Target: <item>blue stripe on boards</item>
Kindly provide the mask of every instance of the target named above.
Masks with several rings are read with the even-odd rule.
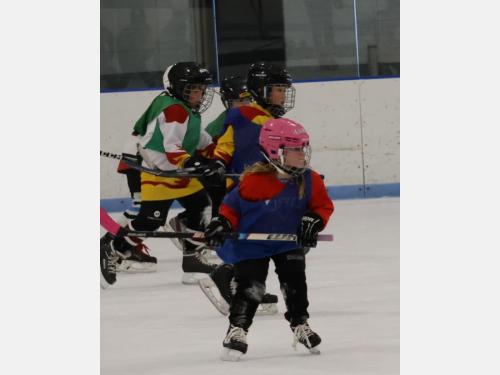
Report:
[[[365,186],[361,185],[342,185],[328,186],[328,192],[330,197],[335,200],[373,198],[390,197],[400,197],[400,183],[388,183],[386,184],[369,184]],[[107,212],[122,212],[132,207],[132,199],[128,198],[113,198],[109,199],[101,199],[100,204]],[[172,208],[179,208],[182,206],[176,201],[172,204]]]

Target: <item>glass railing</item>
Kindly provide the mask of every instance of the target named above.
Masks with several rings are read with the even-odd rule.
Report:
[[[399,0],[191,0],[144,0],[140,1],[110,0],[101,0],[101,91],[145,89],[157,89],[162,87],[162,76],[166,67],[178,61],[196,61],[210,69],[216,78],[232,75],[245,75],[249,65],[257,61],[266,61],[287,67],[295,81],[344,79],[370,77],[399,76],[400,71],[399,52]]]

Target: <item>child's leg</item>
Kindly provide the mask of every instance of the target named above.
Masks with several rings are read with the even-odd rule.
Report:
[[[186,209],[182,214],[188,228],[192,230],[203,231],[208,223],[210,222],[211,216],[211,202],[205,190],[201,190],[193,194],[178,199],[179,203]]]
[[[303,249],[298,249],[272,257],[276,267],[276,272],[278,275],[282,291],[288,311],[285,313],[285,317],[290,323],[290,327],[294,335],[294,340],[293,345],[296,349],[297,344],[301,342],[312,354],[319,354],[318,346],[321,342],[320,336],[312,330],[307,321],[309,317],[307,309],[309,304],[307,296],[307,287],[305,271],[305,255]]]
[[[237,285],[236,292],[231,302],[229,319],[232,326],[242,327],[246,332],[251,325],[257,309],[265,293],[265,283],[268,271],[269,258],[262,258],[242,261],[234,265],[235,280]]]
[[[303,324],[309,317],[307,309],[309,305],[307,294],[307,287],[305,270],[306,266],[304,253],[302,249],[298,249],[277,255],[272,258],[276,266],[276,270],[287,309],[285,317],[292,325]]]
[[[196,241],[192,239],[180,240],[183,250],[183,256],[182,267],[183,271],[182,282],[185,284],[192,284],[197,283],[200,278],[204,277],[215,269],[217,265],[208,261],[202,251],[207,245],[203,242]],[[203,189],[195,193],[178,199],[179,203],[186,209],[182,214],[182,222],[184,226],[181,230],[186,232],[199,231],[203,231],[210,220],[211,214],[211,205],[210,200],[206,192]]]

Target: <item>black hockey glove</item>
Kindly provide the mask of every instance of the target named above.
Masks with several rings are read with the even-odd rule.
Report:
[[[226,170],[226,166],[222,161],[215,159],[209,159],[208,163],[205,166],[202,172],[205,177],[202,178],[203,182],[208,185],[213,186],[219,186],[224,185],[224,175]]]
[[[206,243],[210,246],[216,247],[222,245],[224,239],[221,235],[221,233],[227,233],[231,231],[231,224],[227,219],[222,216],[215,216],[208,225],[205,231],[205,235]]]
[[[297,234],[298,236],[298,244],[303,247],[316,247],[318,234],[323,228],[324,224],[322,218],[317,214],[310,212],[304,215],[301,220]]]
[[[186,168],[194,168],[194,172],[204,175],[200,179],[204,185],[213,186],[224,186],[224,176],[226,169],[225,164],[221,160],[215,159],[209,159],[202,157],[198,156],[194,156],[188,159],[187,159],[183,166]]]
[[[206,158],[201,156],[195,155],[193,155],[186,160],[183,165],[184,168],[193,168],[194,173],[203,173],[205,166],[209,161],[210,160]]]

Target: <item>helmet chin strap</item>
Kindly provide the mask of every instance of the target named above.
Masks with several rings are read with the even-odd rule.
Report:
[[[269,158],[265,152],[261,151],[261,152],[265,158],[279,173],[284,174],[291,177],[297,177],[304,173],[306,169],[307,168],[297,168],[291,167],[291,169],[288,169],[282,165],[277,164],[277,163]]]
[[[268,104],[267,108],[266,108],[273,116],[277,117],[281,117],[286,113],[285,108],[279,105]]]

